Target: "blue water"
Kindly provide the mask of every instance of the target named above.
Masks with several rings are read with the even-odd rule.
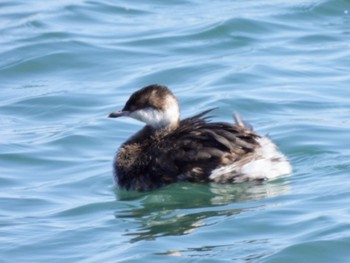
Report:
[[[150,0],[126,1],[100,0],[10,1],[2,0],[0,4],[0,214],[0,262],[294,262],[349,262],[350,258],[350,45],[350,0],[335,0],[254,1],[248,0],[199,1],[193,0],[171,1]],[[167,84],[179,99],[183,118],[213,107],[220,107],[215,112],[215,120],[232,121],[232,112],[237,111],[262,134],[268,133],[293,163],[293,175],[261,184],[245,184],[237,185],[175,184],[148,193],[126,193],[115,188],[112,179],[112,159],[120,144],[141,127],[140,123],[127,119],[109,120],[107,114],[121,107],[132,91],[152,83]]]

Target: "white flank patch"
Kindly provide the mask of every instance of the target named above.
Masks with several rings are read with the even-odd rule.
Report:
[[[278,150],[276,145],[267,137],[263,137],[257,140],[261,146],[255,150],[254,157],[251,161],[241,166],[237,163],[236,163],[223,167],[213,170],[210,176],[210,179],[216,182],[223,182],[228,181],[232,179],[238,175],[241,175],[234,181],[247,181],[259,179],[274,179],[280,176],[289,174],[292,172],[292,168],[286,157]]]
[[[253,179],[259,179],[263,178],[270,179],[274,179],[282,175],[290,174],[292,172],[292,168],[290,164],[284,155],[278,150],[276,145],[267,137],[261,137],[258,141],[262,147],[256,150],[257,154],[257,158],[244,165],[241,170],[243,174],[245,174]]]

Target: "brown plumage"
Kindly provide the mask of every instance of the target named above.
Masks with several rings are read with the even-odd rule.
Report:
[[[260,147],[259,136],[236,116],[236,124],[213,122],[206,115],[214,109],[208,110],[189,118],[179,121],[178,115],[174,117],[167,112],[177,112],[177,100],[165,86],[151,85],[136,92],[131,96],[122,111],[111,113],[110,117],[128,116],[146,122],[146,126],[124,143],[119,149],[114,162],[115,178],[121,188],[140,191],[155,189],[161,186],[180,181],[199,182],[217,181],[222,182],[238,182],[237,178],[243,176],[238,168],[233,167],[230,171],[230,176],[224,176],[220,179],[210,177],[213,170],[234,164],[241,167],[256,157],[256,149]]]

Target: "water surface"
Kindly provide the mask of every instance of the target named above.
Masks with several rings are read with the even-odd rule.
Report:
[[[17,0],[0,2],[0,76],[1,86],[0,111],[0,242],[1,262],[175,262],[349,262],[350,254],[350,192],[350,140],[349,136],[350,94],[350,2],[345,0],[247,1],[198,1],[194,0],[172,1],[90,1],[86,0],[26,1]],[[105,118],[107,114],[121,107],[132,91],[152,83],[167,84],[179,98],[183,118],[216,106],[216,120],[232,121],[232,112],[237,111],[261,133],[270,135],[292,162],[294,169],[293,175],[270,182],[233,185],[174,184],[149,193],[127,193],[114,188],[112,177],[112,159],[120,144],[142,125],[126,118],[115,121]]]

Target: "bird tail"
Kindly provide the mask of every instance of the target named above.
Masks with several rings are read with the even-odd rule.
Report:
[[[235,122],[237,126],[247,129],[251,131],[253,131],[253,126],[241,118],[241,117],[236,111],[234,114],[233,112],[233,117]]]

